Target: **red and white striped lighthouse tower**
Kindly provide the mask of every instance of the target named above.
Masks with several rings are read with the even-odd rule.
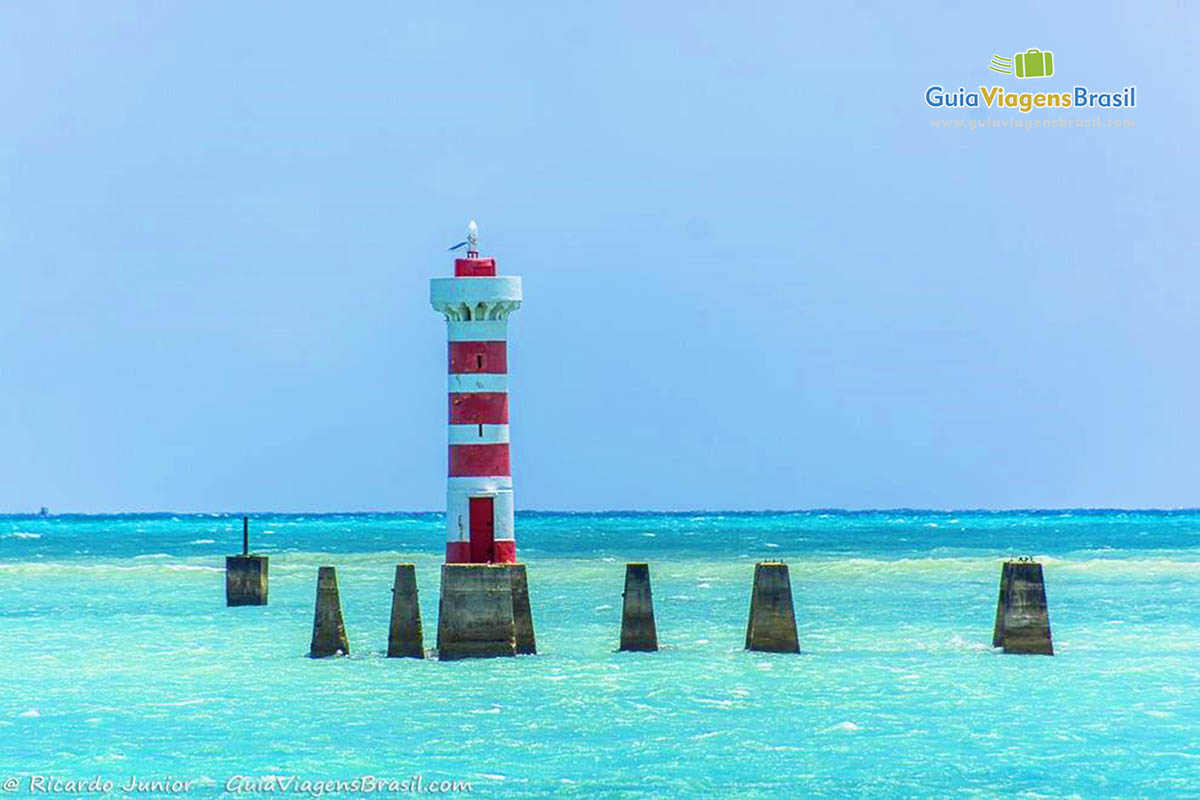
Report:
[[[453,278],[432,278],[429,286],[432,308],[444,314],[448,329],[449,461],[446,518],[447,533],[446,563],[512,563],[516,561],[513,492],[510,463],[509,414],[507,375],[507,322],[509,314],[521,305],[521,277],[497,275],[495,259],[479,257],[476,224],[470,221],[466,258],[455,259]]]

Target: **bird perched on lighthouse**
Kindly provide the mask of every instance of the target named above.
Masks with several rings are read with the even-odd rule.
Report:
[[[468,258],[478,258],[478,228],[475,221],[471,220],[468,225],[468,239],[449,248],[448,251],[455,251],[465,246],[469,247],[467,253]]]

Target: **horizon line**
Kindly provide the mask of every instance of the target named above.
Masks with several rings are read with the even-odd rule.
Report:
[[[1052,506],[1048,507],[980,507],[940,508],[902,507],[834,507],[735,509],[640,509],[626,508],[583,510],[543,509],[528,508],[515,510],[515,514],[606,515],[762,515],[807,514],[1002,514],[1009,513],[1042,514],[1071,512],[1086,513],[1175,513],[1200,512],[1200,507],[1191,506],[1161,507]],[[108,511],[72,511],[47,513],[22,511],[0,511],[0,519],[13,518],[47,519],[73,517],[230,517],[301,516],[369,516],[373,515],[424,516],[445,515],[445,510],[393,510],[311,511],[267,510],[221,511],[174,511],[170,510]]]

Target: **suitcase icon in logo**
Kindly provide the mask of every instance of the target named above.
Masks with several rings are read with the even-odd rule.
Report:
[[[1015,64],[1015,73],[1017,78],[1036,78],[1052,76],[1054,71],[1053,62],[1053,54],[1049,51],[1041,51],[1035,48],[1031,48],[1024,53],[1017,53],[1014,58]]]

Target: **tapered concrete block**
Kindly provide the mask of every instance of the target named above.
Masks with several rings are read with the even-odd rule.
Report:
[[[1007,562],[1002,570],[1001,607],[999,638],[1005,653],[1054,655],[1042,565],[1036,562],[1019,560]],[[994,631],[994,642],[997,637]]]
[[[338,654],[349,655],[350,651],[341,610],[336,571],[333,566],[320,566],[318,575],[316,600],[310,656],[316,658],[331,656]]]
[[[268,604],[269,560],[268,556],[248,555],[226,556],[226,606],[264,605]]]
[[[746,650],[786,653],[800,653],[788,566],[782,563],[764,562],[756,564],[745,643]]]
[[[528,655],[537,653],[535,633],[530,604],[526,568],[524,564],[510,564],[515,635],[515,646],[517,655]]]
[[[388,641],[387,656],[393,658],[405,657],[424,658],[423,634],[414,564],[397,564],[395,572]]]
[[[439,660],[454,660],[468,658],[507,657],[516,655],[516,631],[513,606],[513,571],[509,565],[459,563],[442,565],[437,642]]]
[[[998,601],[994,625],[992,647],[1002,647],[1004,639],[1004,615],[1007,604],[1008,585],[1011,562],[1005,562],[1002,566],[998,595]]]
[[[657,651],[658,645],[648,563],[628,563],[626,569],[620,647],[620,651]]]

